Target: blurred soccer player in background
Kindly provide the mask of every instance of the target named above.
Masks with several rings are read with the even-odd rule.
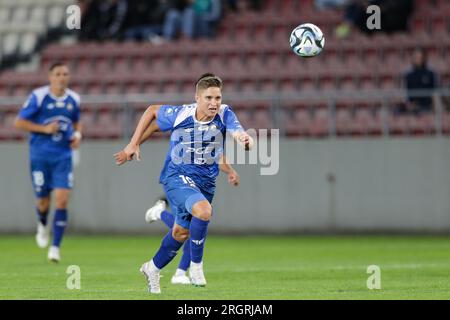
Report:
[[[178,106],[166,105],[152,105],[147,108],[140,120],[130,142],[123,151],[115,154],[116,163],[120,165],[135,158],[140,161],[140,143],[144,140],[146,132],[150,125],[154,126],[161,131],[171,130],[170,147],[161,173],[160,180],[175,217],[173,228],[165,236],[158,251],[152,259],[141,266],[140,271],[146,276],[150,293],[160,293],[160,271],[173,259],[184,242],[189,238],[191,262],[189,267],[191,284],[198,286],[206,286],[206,281],[203,270],[203,254],[208,226],[212,213],[211,203],[215,192],[215,181],[219,171],[219,161],[223,152],[225,136],[228,131],[237,142],[249,150],[253,144],[253,139],[245,132],[236,116],[229,106],[222,103],[222,80],[215,76],[203,76],[196,82],[195,104]]]
[[[40,248],[48,247],[50,230],[47,222],[51,201],[51,194],[54,190],[55,200],[55,211],[53,223],[53,241],[48,252],[48,259],[57,263],[60,259],[60,247],[67,222],[67,208],[71,189],[73,185],[72,160],[72,150],[79,147],[81,140],[80,105],[80,96],[68,88],[69,78],[69,68],[64,64],[59,62],[52,65],[49,70],[49,85],[35,89],[24,104],[17,117],[15,123],[16,128],[30,132],[30,137],[29,141],[30,147],[29,153],[32,182],[37,200],[36,212],[38,221],[36,238],[37,244]]]

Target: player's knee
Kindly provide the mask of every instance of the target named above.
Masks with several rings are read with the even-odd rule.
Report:
[[[192,209],[192,215],[199,219],[206,221],[210,221],[212,213],[212,208],[209,202],[205,201],[200,201],[195,204]]]
[[[44,212],[48,211],[50,206],[50,202],[49,198],[41,198],[37,200],[37,207],[40,212]]]
[[[174,228],[172,231],[172,236],[176,241],[181,242],[185,242],[189,236],[189,231],[187,230],[180,229]]]
[[[56,202],[55,204],[57,209],[66,209],[68,204],[69,197],[67,195],[63,195],[56,198]]]

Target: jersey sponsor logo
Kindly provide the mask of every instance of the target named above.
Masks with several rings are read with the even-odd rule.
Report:
[[[209,129],[209,125],[200,125],[198,128],[199,131],[207,131]]]
[[[56,107],[59,108],[64,108],[65,106],[65,102],[61,101],[57,101],[56,103]]]

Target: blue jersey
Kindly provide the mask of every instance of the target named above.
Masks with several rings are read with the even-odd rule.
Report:
[[[66,89],[64,96],[60,97],[56,97],[51,94],[49,86],[44,86],[33,91],[23,106],[19,114],[20,118],[31,121],[37,124],[46,125],[55,121],[59,121],[59,131],[52,135],[32,132],[29,139],[30,147],[30,158],[39,158],[70,157],[72,153],[70,146],[71,138],[73,134],[73,124],[79,122],[80,114],[80,99],[79,95],[70,89]]]
[[[166,131],[171,130],[170,145],[169,150],[160,177],[160,183],[164,184],[173,176],[177,177],[182,176],[188,181],[192,179],[196,186],[205,192],[213,194],[215,187],[215,181],[219,171],[218,161],[223,153],[224,145],[227,132],[233,133],[238,131],[243,132],[244,130],[236,116],[228,105],[221,105],[218,113],[210,122],[200,122],[194,118],[197,107],[196,103],[190,105],[177,106],[165,105],[161,106],[157,116],[157,124],[162,131]]]

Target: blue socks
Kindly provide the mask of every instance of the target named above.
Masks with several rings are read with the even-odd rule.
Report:
[[[37,220],[41,222],[44,226],[48,224],[47,223],[48,210],[44,212],[40,212],[38,208],[36,208],[36,212]]]
[[[176,255],[178,250],[179,250],[183,243],[175,240],[172,236],[172,230],[171,228],[163,239],[160,248],[156,254],[153,258],[153,262],[158,269],[161,269],[169,263]]]
[[[164,223],[169,229],[173,228],[174,222],[175,219],[173,214],[165,210],[161,213],[161,219]]]
[[[188,240],[184,242],[183,251],[183,252],[178,268],[185,271],[189,268],[190,264],[190,241]],[[174,222],[175,219],[173,214],[167,211],[163,211],[161,214],[161,219],[169,228],[169,229],[173,228]]]
[[[61,243],[66,225],[67,225],[67,210],[65,209],[56,209],[53,224],[53,246],[59,247]]]
[[[203,257],[204,245],[206,238],[209,221],[205,221],[197,218],[193,216],[190,225],[190,237],[191,257],[191,261],[195,263],[200,263]]]
[[[190,239],[187,239],[184,244],[183,249],[183,254],[179,263],[178,268],[179,269],[186,271],[189,268],[190,264],[191,257],[190,252],[190,247],[191,247],[190,243]]]

